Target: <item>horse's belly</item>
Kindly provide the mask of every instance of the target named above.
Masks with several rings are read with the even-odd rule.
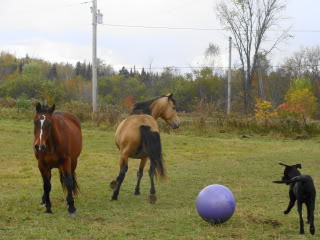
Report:
[[[147,154],[144,152],[137,152],[132,154],[131,153],[130,158],[138,159],[141,159],[147,157]]]

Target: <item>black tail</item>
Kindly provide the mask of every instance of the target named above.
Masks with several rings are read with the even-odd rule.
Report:
[[[78,193],[80,192],[80,190],[79,186],[77,182],[76,173],[74,172],[73,176],[72,174],[73,185],[73,189],[72,191],[75,196],[79,194]],[[60,181],[64,192],[68,191],[67,190],[67,188],[63,179],[63,175],[61,171],[59,171],[60,175]]]
[[[289,184],[299,182],[305,182],[310,180],[308,176],[302,175],[301,176],[297,176],[292,178],[293,179],[287,180],[273,181],[273,183],[282,184]]]
[[[147,154],[150,159],[151,163],[151,167],[152,165],[154,167],[156,172],[156,176],[165,177],[166,174],[162,155],[162,148],[161,143],[160,136],[158,132],[152,132],[150,128],[150,126],[143,125],[139,127],[141,132],[142,145],[144,150]]]

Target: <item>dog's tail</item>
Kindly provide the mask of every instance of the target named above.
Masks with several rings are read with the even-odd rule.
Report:
[[[302,175],[294,177],[292,179],[288,180],[273,181],[273,183],[280,184],[289,184],[299,182],[308,182],[312,181],[312,178],[310,176],[306,175]]]

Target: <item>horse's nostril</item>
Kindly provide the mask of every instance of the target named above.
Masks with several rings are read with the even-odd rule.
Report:
[[[179,122],[174,122],[172,128],[175,129],[179,128],[179,124],[180,126]]]
[[[47,145],[35,145],[35,150],[38,152],[43,152],[45,150],[46,146]]]

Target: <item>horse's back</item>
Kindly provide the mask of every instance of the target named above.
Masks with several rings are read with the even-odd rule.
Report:
[[[150,126],[151,130],[155,132],[159,132],[159,130],[158,125],[156,121],[152,116],[144,114],[140,114],[142,115],[131,115],[122,121],[119,125],[117,129],[115,134],[115,138],[116,144],[120,151],[127,147],[132,148],[137,148],[140,146],[141,142],[141,137],[140,126],[144,125],[149,126]]]

